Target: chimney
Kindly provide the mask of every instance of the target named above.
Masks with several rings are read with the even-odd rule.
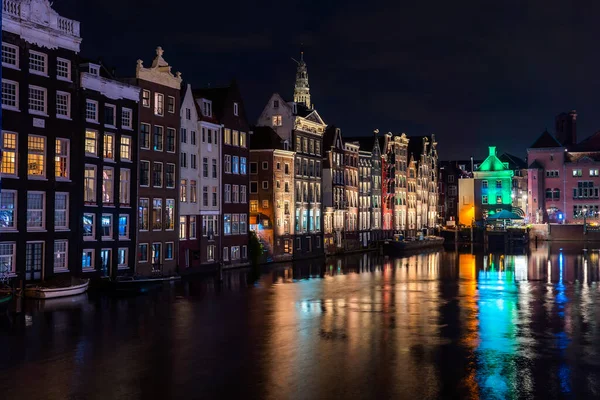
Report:
[[[576,124],[577,112],[573,110],[567,113],[562,113],[557,116],[555,120],[555,136],[558,141],[564,146],[572,145],[577,143],[576,128]]]
[[[496,156],[496,146],[489,146],[489,156]]]

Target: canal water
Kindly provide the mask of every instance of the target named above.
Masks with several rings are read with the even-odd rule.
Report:
[[[393,259],[370,254],[277,266],[257,278],[246,270],[226,272],[222,282],[206,278],[176,283],[157,292],[134,297],[116,297],[88,294],[73,298],[24,304],[22,313],[0,317],[0,399],[312,399],[435,399],[598,398],[600,391],[600,262],[597,249],[555,245],[533,248],[521,255],[486,254],[468,249],[454,249]]]

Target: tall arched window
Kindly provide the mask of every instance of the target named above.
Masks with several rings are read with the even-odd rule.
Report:
[[[552,199],[552,189],[546,189],[545,196],[546,199]]]

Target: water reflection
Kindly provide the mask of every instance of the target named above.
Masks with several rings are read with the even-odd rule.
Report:
[[[598,320],[600,261],[596,250],[583,251],[574,245],[539,246],[521,255],[459,251],[433,252],[394,259],[368,254],[276,265],[255,281],[247,270],[225,272],[223,279],[193,279],[141,297],[122,298],[88,295],[55,304],[25,301],[21,313],[0,321],[0,392],[3,398],[128,398],[178,398],[194,396],[205,398],[416,398],[542,398],[598,396],[600,390],[599,333]]]

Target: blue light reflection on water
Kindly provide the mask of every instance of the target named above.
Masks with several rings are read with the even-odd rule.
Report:
[[[566,350],[569,345],[570,339],[566,332],[563,330],[555,333],[556,341],[562,359],[559,368],[558,376],[562,393],[567,393],[571,392],[571,386],[570,382],[571,372],[569,366],[565,363]],[[556,285],[556,294],[555,303],[559,311],[557,314],[562,321],[561,321],[560,327],[565,327],[565,307],[569,301],[565,291],[564,277],[563,273],[564,269],[564,255],[562,251],[559,254],[559,279]]]

